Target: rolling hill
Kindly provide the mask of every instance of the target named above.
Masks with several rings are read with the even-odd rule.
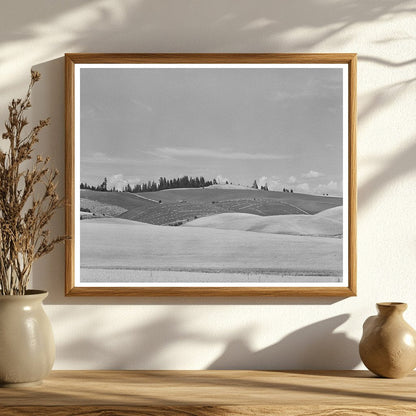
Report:
[[[190,227],[198,227],[233,230],[258,232],[265,233],[323,237],[341,237],[343,232],[342,217],[342,206],[326,210],[314,215],[285,215],[263,216],[241,213],[226,213],[209,216],[197,219],[186,224],[183,226]]]
[[[235,213],[253,214],[259,216],[267,216],[305,214],[314,214],[333,207],[342,205],[342,198],[327,197],[312,195],[258,190],[246,188],[229,189],[214,188],[191,188],[173,189],[136,194],[117,192],[103,192],[87,190],[81,190],[81,198],[97,201],[101,203],[121,207],[127,210],[119,216],[120,218],[158,225],[180,225],[199,218],[218,214]]]
[[[85,189],[80,189],[80,197],[105,204],[117,206],[121,207],[127,210],[134,209],[140,207],[145,207],[154,206],[156,202],[143,198],[137,197],[137,194],[133,194],[124,192],[106,192],[96,191]]]
[[[157,201],[168,202],[178,202],[182,201],[193,202],[218,202],[230,200],[241,199],[251,200],[258,199],[276,199],[287,204],[292,204],[297,206],[312,214],[336,206],[342,205],[342,198],[338,197],[326,197],[318,195],[258,190],[248,188],[238,189],[233,189],[215,188],[215,186],[204,188],[185,188],[173,189],[137,194]]]
[[[190,227],[166,227],[115,218],[102,218],[81,221],[81,281],[96,282],[147,282],[174,281],[211,282],[231,281],[240,282],[318,282],[325,281],[338,282],[342,277],[342,240],[333,238],[272,234],[263,234],[245,231]]]

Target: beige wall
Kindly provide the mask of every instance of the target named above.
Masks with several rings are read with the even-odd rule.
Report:
[[[358,296],[350,299],[260,299],[203,299],[193,298],[171,299],[81,299],[64,297],[64,255],[62,246],[37,263],[34,272],[34,286],[51,291],[45,307],[53,323],[57,346],[56,369],[122,368],[175,369],[232,368],[322,368],[335,369],[360,367],[357,345],[365,317],[375,312],[375,301],[404,301],[409,303],[406,319],[416,327],[416,110],[416,13],[414,1],[388,0],[260,0],[254,1],[204,0],[69,0],[15,0],[1,2],[0,26],[0,120],[5,119],[7,101],[24,94],[31,66],[43,73],[34,95],[33,119],[51,116],[54,124],[42,133],[41,151],[52,156],[59,170],[64,171],[64,77],[63,54],[67,52],[358,52],[358,57],[358,265]],[[54,229],[63,233],[63,212],[54,219]]]

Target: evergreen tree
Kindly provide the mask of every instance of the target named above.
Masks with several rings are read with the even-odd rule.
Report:
[[[100,188],[99,190],[103,191],[107,191],[107,178],[105,177],[103,182],[100,186],[99,188]]]

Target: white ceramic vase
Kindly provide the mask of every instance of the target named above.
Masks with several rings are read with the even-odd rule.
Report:
[[[48,292],[37,290],[28,290],[25,295],[10,295],[0,296],[0,386],[5,387],[23,386],[39,384],[49,373],[52,368],[55,358],[55,346],[51,323],[44,310],[42,302],[47,296]]]

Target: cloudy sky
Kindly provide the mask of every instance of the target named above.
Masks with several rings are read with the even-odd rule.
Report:
[[[81,181],[94,185],[101,183],[105,176],[113,186],[158,179],[161,175],[170,178],[185,175],[226,180],[236,184],[251,185],[255,178],[260,185],[267,182],[270,189],[280,190],[285,186],[300,192],[342,195],[342,70],[333,68],[317,69],[278,69],[164,68],[148,69],[82,68],[80,80],[81,136]]]

